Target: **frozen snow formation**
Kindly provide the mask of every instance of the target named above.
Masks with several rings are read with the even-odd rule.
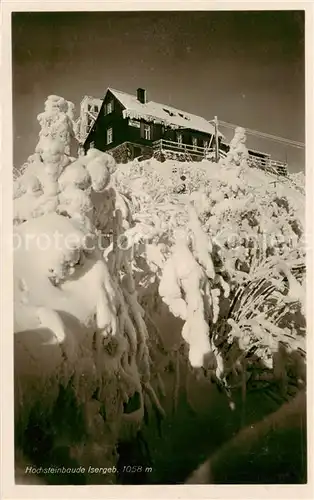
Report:
[[[14,223],[20,223],[33,217],[37,217],[52,212],[63,213],[80,220],[82,224],[87,224],[91,216],[92,204],[90,199],[91,191],[100,192],[104,190],[109,182],[110,172],[114,162],[111,156],[102,153],[96,150],[89,150],[87,157],[76,159],[70,156],[71,143],[74,139],[73,126],[73,104],[58,96],[49,96],[45,104],[45,111],[38,116],[38,120],[41,126],[40,136],[36,151],[28,160],[28,164],[23,173],[14,183],[15,210],[14,217]]]
[[[42,149],[47,156],[46,148],[42,145],[41,141],[46,137],[57,139],[63,143],[65,152],[68,156],[70,153],[71,140],[74,136],[73,129],[74,107],[73,103],[65,100],[64,98],[54,95],[49,95],[45,103],[45,111],[38,115],[37,119],[41,127],[41,130],[39,135],[40,139],[37,148],[39,153]]]
[[[14,183],[15,204],[14,209],[14,223],[18,224],[51,212],[57,212],[80,220],[82,224],[88,227],[88,222],[93,217],[93,204],[91,198],[94,192],[103,192],[109,183],[110,176],[109,169],[112,165],[113,161],[112,157],[96,150],[90,150],[87,155],[71,162],[64,152],[63,146],[61,141],[47,137],[41,143],[40,156],[35,156],[23,173]]]
[[[61,97],[49,96],[38,119],[41,126],[39,142],[33,155],[29,157],[22,174],[14,183],[14,218],[15,410],[18,446],[24,447],[23,438],[31,418],[44,427],[43,434],[50,432],[42,415],[51,415],[53,408],[67,412],[66,400],[74,401],[75,413],[65,418],[82,418],[82,433],[74,438],[58,424],[51,437],[56,447],[69,447],[71,457],[82,464],[115,465],[117,441],[134,436],[143,423],[144,414],[154,409],[159,420],[166,415],[159,398],[164,392],[163,370],[169,361],[181,359],[190,371],[203,367],[228,393],[248,372],[250,381],[256,382],[261,374],[281,382],[281,389],[285,394],[304,382],[305,346],[305,286],[304,197],[300,175],[275,183],[272,175],[246,166],[245,131],[237,129],[226,160],[218,164],[205,160],[199,163],[159,162],[154,159],[117,166],[111,155],[92,149],[78,158],[71,156],[74,106]],[[171,318],[177,318],[178,332],[158,328],[159,310],[163,306]],[[184,190],[177,189],[184,174]]]
[[[213,285],[216,275],[211,255],[212,247],[210,237],[204,233],[194,209],[190,209],[190,225],[192,236],[191,250],[189,246],[189,237],[183,230],[176,233],[176,240],[171,255],[164,266],[159,288],[159,293],[174,315],[179,317],[185,322],[182,331],[182,336],[189,346],[189,359],[193,367],[203,367],[204,356],[212,351],[209,332],[211,322],[215,323],[218,318],[219,301],[217,302],[221,290]],[[207,307],[207,314],[204,312]]]
[[[246,147],[246,133],[245,129],[241,127],[237,127],[235,130],[235,134],[233,138],[230,143],[230,148],[226,160],[223,160],[223,163],[245,167],[249,156],[248,151]]]
[[[91,149],[86,156],[75,159],[67,155],[71,131],[71,122],[67,115],[68,103],[63,99],[51,95],[46,102],[45,111],[39,118],[42,128],[36,152],[29,160],[23,173],[14,184],[14,239],[16,243],[14,259],[15,303],[15,358],[16,402],[15,411],[17,427],[25,425],[40,397],[40,406],[48,411],[58,399],[61,387],[73,393],[78,407],[84,402],[85,424],[90,451],[83,460],[101,460],[115,463],[113,454],[118,439],[136,434],[144,415],[144,392],[161,413],[164,412],[150,383],[150,361],[147,343],[148,334],[133,278],[129,254],[117,247],[117,241],[124,223],[121,217],[129,215],[124,200],[110,184],[110,172],[115,169],[115,161],[111,156]],[[131,413],[123,410],[137,393],[139,398],[137,410]],[[85,441],[72,451],[78,460],[86,445]],[[107,251],[108,259],[103,258],[105,245],[109,246],[111,239],[112,245]],[[106,413],[106,424],[99,412],[104,405]],[[110,442],[105,442],[108,436],[107,425],[111,426]]]
[[[139,374],[134,368],[134,358],[136,354],[138,341],[136,328],[130,326],[131,321],[122,295],[117,283],[113,279],[100,251],[89,244],[87,250],[85,233],[75,227],[70,219],[55,213],[49,213],[39,218],[31,220],[17,227],[15,234],[19,236],[19,246],[15,253],[15,319],[16,333],[32,331],[34,336],[28,340],[27,335],[18,335],[18,369],[30,374],[37,373],[33,360],[43,365],[41,369],[41,382],[44,386],[48,379],[57,372],[64,373],[65,380],[79,370],[95,370],[99,377],[103,371],[108,371],[111,375],[119,372],[121,376],[125,375],[124,397],[139,384]],[[101,351],[101,357],[93,359],[93,341],[104,347]],[[117,308],[123,308],[123,312],[117,316]],[[128,322],[121,330],[121,321]],[[87,387],[88,379],[84,391],[95,390]],[[135,384],[129,388],[130,380]],[[23,351],[27,347],[28,355]],[[58,245],[55,238],[58,234]]]
[[[289,352],[295,350],[302,358],[305,352],[304,331],[305,326],[299,318],[304,316],[305,298],[304,197],[293,178],[281,180],[260,170],[248,167],[246,161],[245,130],[237,129],[228,158],[217,165],[205,160],[201,163],[159,162],[153,159],[119,166],[113,180],[119,186],[120,192],[130,199],[135,226],[124,231],[130,246],[145,260],[149,267],[160,278],[159,293],[172,313],[184,321],[182,336],[189,346],[190,363],[195,367],[203,365],[206,354],[213,354],[216,360],[216,375],[223,378],[223,373],[230,377],[235,361],[227,360],[218,346],[227,331],[228,344],[237,344],[247,354],[253,351],[268,369],[273,369],[274,356],[282,342]],[[178,194],[176,188],[183,173],[186,177],[184,193]],[[178,240],[178,229],[184,230]]]

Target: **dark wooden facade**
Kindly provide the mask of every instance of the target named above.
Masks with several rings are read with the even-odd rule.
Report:
[[[149,122],[144,119],[132,119],[123,117],[123,111],[125,108],[109,89],[106,94],[99,113],[84,143],[84,147],[85,153],[89,148],[94,147],[102,151],[108,151],[113,152],[116,159],[123,161],[144,155],[152,155],[153,151],[153,143],[161,138],[178,143],[178,134],[181,134],[182,144],[204,148],[211,142],[214,146],[214,138],[209,133],[205,133],[189,128],[175,128],[158,123]],[[108,143],[108,129],[112,129],[112,141]],[[108,105],[113,107],[108,113]]]
[[[109,92],[107,92],[98,115],[84,143],[84,148],[86,152],[91,147],[95,147],[101,151],[105,151],[113,148],[125,141],[128,129],[127,121],[123,117],[123,107],[119,101]],[[112,142],[107,145],[107,130],[111,127],[113,132],[112,137]],[[113,107],[112,112],[108,113],[105,111],[111,101]]]

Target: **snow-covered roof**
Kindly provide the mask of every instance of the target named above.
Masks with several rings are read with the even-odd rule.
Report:
[[[214,126],[204,118],[175,108],[174,107],[158,103],[153,101],[149,101],[144,104],[138,101],[136,96],[110,88],[108,90],[118,99],[125,109],[123,113],[124,117],[128,117],[132,119],[144,119],[156,123],[160,123],[177,128],[186,128],[213,135],[215,133]],[[224,137],[220,131],[219,136]]]
[[[85,102],[90,103],[91,103],[101,106],[103,99],[96,97],[85,95],[81,101],[80,103],[81,107]]]

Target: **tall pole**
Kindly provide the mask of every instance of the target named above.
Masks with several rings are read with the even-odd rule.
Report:
[[[215,136],[215,160],[217,164],[219,161],[219,152],[218,135],[218,119],[216,115],[214,118]]]

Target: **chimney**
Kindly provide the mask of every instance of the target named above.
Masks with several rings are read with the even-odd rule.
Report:
[[[137,100],[143,104],[147,103],[146,102],[146,90],[142,88],[138,88],[137,91]]]

